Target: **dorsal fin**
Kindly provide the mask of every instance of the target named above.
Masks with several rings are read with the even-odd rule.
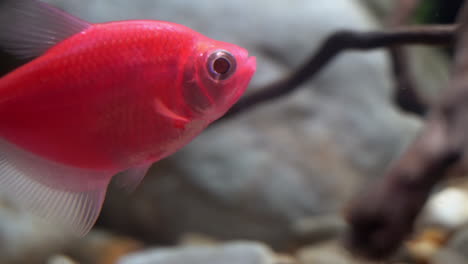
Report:
[[[28,58],[40,56],[50,48],[65,39],[88,28],[91,24],[45,3],[35,0],[2,0],[0,3],[0,47],[10,53],[21,58]]]

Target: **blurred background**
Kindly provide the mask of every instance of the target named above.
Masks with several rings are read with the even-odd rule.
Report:
[[[136,191],[130,195],[117,188],[110,189],[97,225],[86,237],[79,239],[70,236],[16,208],[5,199],[0,200],[0,263],[69,263],[124,264],[195,263],[278,264],[283,263],[318,264],[365,263],[347,252],[339,242],[347,225],[342,218],[346,204],[355,194],[364,190],[369,183],[383,174],[388,165],[416,135],[423,122],[420,115],[402,110],[395,102],[395,81],[388,52],[348,52],[339,56],[311,81],[295,93],[261,105],[232,119],[225,120],[211,127],[188,146],[174,155],[155,164]],[[216,0],[133,0],[46,0],[52,4],[84,19],[95,22],[129,19],[153,19],[170,21],[186,25],[212,38],[235,43],[248,49],[257,59],[257,71],[247,94],[286,75],[310,57],[326,37],[338,30],[347,29],[366,31],[382,28],[394,10],[396,0]],[[468,201],[468,185],[459,180],[437,191],[421,219],[416,233],[396,257],[399,263],[468,263],[468,229],[464,228],[468,211],[463,205]],[[451,57],[450,50],[412,46],[408,51],[408,60],[418,92],[428,100],[435,98],[448,79]],[[411,23],[452,23],[462,1],[426,0],[419,6],[411,19]],[[0,71],[4,74],[23,63],[4,53],[0,53]]]

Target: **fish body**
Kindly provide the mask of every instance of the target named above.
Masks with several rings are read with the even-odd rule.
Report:
[[[42,24],[52,26],[53,31],[36,30],[40,26],[19,21],[19,33],[7,27],[0,35],[0,46],[14,54],[26,57],[37,55],[35,59],[0,79],[0,191],[9,192],[34,212],[52,221],[56,221],[82,235],[90,229],[99,213],[109,180],[120,171],[122,184],[134,188],[142,178],[151,164],[175,152],[189,142],[212,122],[220,117],[235,103],[245,90],[255,71],[255,58],[249,57],[246,50],[235,45],[211,39],[184,26],[163,21],[137,20],[90,24],[36,0],[7,0],[3,7],[8,11],[0,13],[6,19],[41,20]],[[51,204],[59,202],[59,206],[52,208]],[[27,188],[34,190],[24,193]]]

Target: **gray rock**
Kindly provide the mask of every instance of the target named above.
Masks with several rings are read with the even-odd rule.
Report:
[[[66,256],[60,255],[54,255],[48,260],[47,264],[77,264],[77,262],[73,261],[73,260]]]
[[[343,248],[340,244],[335,241],[331,241],[333,242],[329,242],[311,246],[302,248],[297,253],[297,258],[299,263],[304,264],[364,264],[368,263],[371,264],[376,262],[367,262],[366,260],[362,259],[355,258]]]
[[[463,186],[450,186],[442,189],[432,195],[427,202],[419,218],[419,223],[427,225],[438,226],[449,231],[457,230],[464,226],[468,223],[468,209],[465,204],[468,204],[468,190]]]
[[[318,242],[335,239],[345,232],[347,226],[344,220],[340,217],[336,215],[329,216],[325,215],[323,216],[318,216],[300,219],[293,227],[293,229],[296,233],[297,239],[303,244],[314,244]]]
[[[441,90],[447,85],[449,79],[450,65],[449,57],[438,48],[424,47],[412,47],[407,49],[410,61],[409,62],[412,67],[413,74],[417,87],[416,87],[427,100],[436,101],[440,94]]]
[[[74,243],[69,245],[64,252],[71,257],[78,263],[116,263],[117,259],[130,253],[143,249],[143,243],[140,242],[128,237],[124,237],[95,228],[89,233]]]
[[[467,263],[467,259],[464,255],[449,249],[442,249],[438,252],[437,252],[435,256],[431,259],[430,263],[435,264],[448,264],[446,263],[455,264],[463,264]]]
[[[449,242],[447,246],[447,248],[448,248],[454,252],[464,257],[464,258],[468,258],[468,228],[464,227],[466,228],[461,229],[455,233],[451,240]]]
[[[207,263],[214,264],[272,264],[277,263],[273,254],[268,248],[261,244],[249,242],[239,242],[235,243],[230,243],[220,246],[195,246],[172,248],[154,249],[129,255],[122,258],[117,264],[184,264],[188,263],[195,264],[203,264]]]
[[[377,18],[384,19],[386,18],[388,14],[392,11],[397,2],[393,0],[359,0],[362,2],[375,14]]]
[[[23,263],[34,264],[45,263],[48,257],[59,252],[69,245],[73,239],[71,235],[60,229],[44,222],[25,211],[16,209],[18,207],[3,197],[0,200],[0,263],[5,264],[18,264]]]

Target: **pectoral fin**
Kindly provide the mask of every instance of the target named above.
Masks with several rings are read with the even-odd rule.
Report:
[[[140,165],[126,170],[117,175],[116,176],[116,184],[120,187],[124,188],[126,191],[131,192],[135,190],[138,185],[144,177],[151,166],[151,162],[146,164]]]

